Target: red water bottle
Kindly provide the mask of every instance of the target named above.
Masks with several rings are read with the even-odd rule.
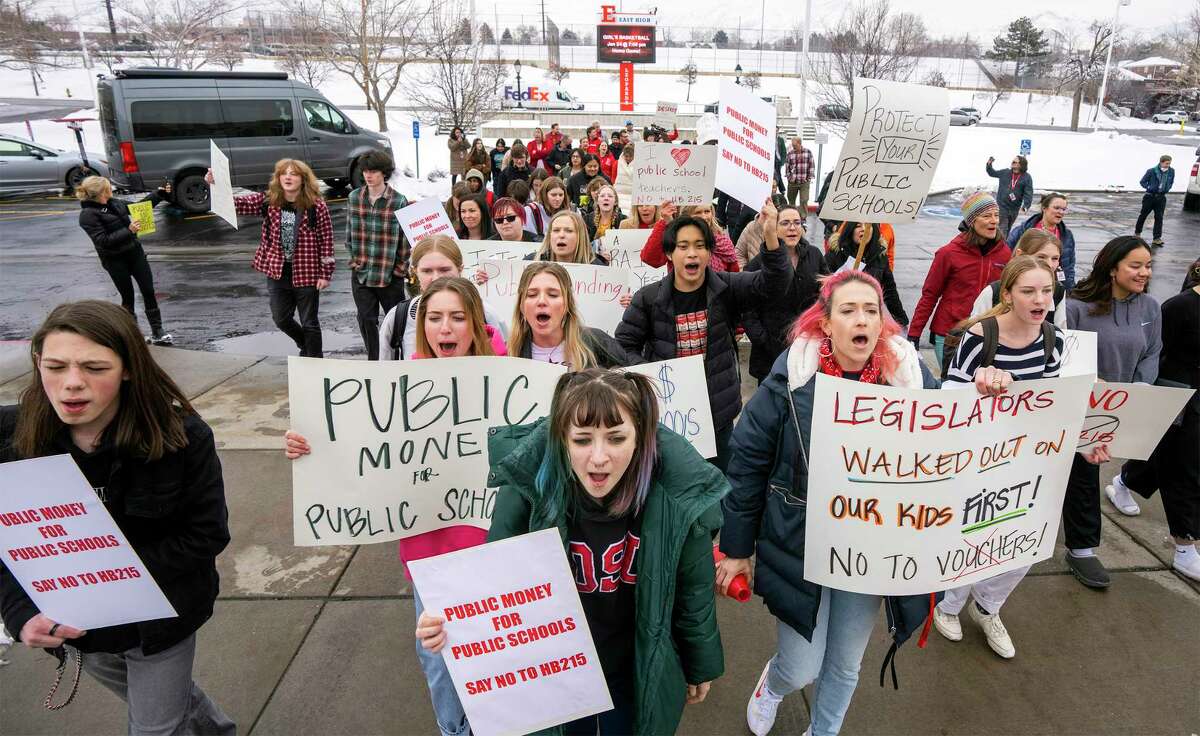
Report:
[[[726,596],[742,603],[749,601],[752,596],[752,592],[744,574],[737,574],[727,587]],[[726,557],[719,549],[718,545],[714,544],[713,549],[714,564],[718,563]]]

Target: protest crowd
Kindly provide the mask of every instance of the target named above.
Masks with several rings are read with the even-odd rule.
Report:
[[[420,562],[552,528],[562,540],[612,707],[544,727],[565,734],[667,734],[717,686],[745,690],[747,728],[759,736],[771,733],[782,699],[814,683],[809,735],[837,734],[850,706],[869,639],[883,608],[893,645],[885,671],[909,638],[962,640],[964,611],[1000,659],[1017,655],[1000,613],[1030,568],[1028,563],[959,586],[892,594],[835,588],[806,576],[806,526],[819,458],[810,448],[833,425],[821,409],[825,379],[910,391],[942,388],[986,402],[1017,394],[1025,381],[1063,381],[1069,330],[1095,333],[1095,378],[1110,383],[1200,388],[1200,260],[1193,264],[1179,294],[1160,304],[1147,293],[1155,247],[1133,234],[1108,241],[1091,264],[1077,264],[1064,193],[1035,191],[1026,157],[1015,156],[1009,169],[986,167],[999,189],[966,195],[959,224],[935,253],[914,310],[905,311],[893,272],[897,244],[892,226],[867,218],[818,220],[820,232],[809,230],[810,193],[820,208],[833,184],[816,182],[813,156],[798,137],[775,144],[769,195],[749,204],[717,188],[699,204],[639,199],[634,168],[639,149],[657,144],[716,146],[722,131],[702,120],[695,139],[656,126],[605,131],[595,122],[577,142],[555,124],[524,141],[486,143],[455,128],[448,141],[451,196],[427,214],[450,227],[415,239],[404,227],[409,200],[390,185],[396,162],[382,150],[363,158],[364,185],[348,194],[346,232],[336,234],[312,169],[302,159],[280,159],[267,190],[234,197],[237,214],[261,217],[261,239],[251,265],[268,278],[270,318],[305,358],[323,358],[320,299],[346,258],[364,351],[369,361],[517,360],[561,366],[544,418],[489,429],[489,486],[499,489],[488,528],[459,523],[400,538],[398,573],[412,578],[416,614],[414,643],[441,734],[459,736],[473,730],[451,662],[454,622],[420,585]],[[18,406],[0,408],[0,461],[69,454],[177,615],[83,630],[45,615],[5,555],[0,572],[0,614],[13,639],[72,662],[129,703],[129,733],[235,733],[235,725],[191,678],[197,631],[212,614],[219,588],[215,560],[231,539],[214,434],[153,358],[136,324],[132,278],[141,289],[154,341],[169,344],[135,223],[102,179],[83,181],[81,222],[121,294],[122,306],[95,301],[66,302],[52,311],[31,341],[35,370]],[[1200,404],[1193,395],[1147,459],[1127,460],[1109,487],[1100,485],[1100,466],[1116,457],[1103,442],[1072,453],[1061,492],[1068,565],[1080,583],[1096,590],[1112,585],[1102,559],[1101,494],[1123,514],[1139,514],[1139,499],[1161,494],[1179,573],[1200,581]],[[775,618],[777,646],[757,682],[719,683],[725,667],[715,600],[741,587],[754,591]],[[695,356],[702,362],[714,451],[707,460],[688,439],[664,426],[654,381],[628,367]],[[590,324],[572,279],[617,266],[629,254],[613,245],[637,236],[640,247],[627,267],[650,275],[618,298],[624,312],[614,327]],[[517,264],[512,305],[491,303],[490,247]],[[293,423],[284,451],[294,463],[321,463],[322,445]],[[1166,176],[1150,172],[1138,230],[1153,213],[1157,240]],[[757,390],[743,407],[740,347],[746,345]]]

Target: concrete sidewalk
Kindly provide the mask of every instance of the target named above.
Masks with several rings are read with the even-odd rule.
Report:
[[[282,359],[155,348],[156,358],[177,380],[216,433],[224,470],[233,541],[219,560],[223,590],[214,617],[200,632],[195,678],[248,734],[437,734],[414,649],[412,598],[391,543],[354,547],[292,547],[290,472],[280,447],[288,421],[286,369]],[[1035,568],[1005,608],[1004,619],[1019,652],[1013,661],[1000,660],[987,647],[980,630],[964,617],[965,640],[954,644],[931,632],[926,650],[907,643],[897,661],[901,690],[879,688],[879,669],[890,640],[881,620],[864,660],[860,685],[843,729],[846,734],[1191,734],[1200,731],[1200,587],[1172,572],[1161,503],[1151,499],[1137,518],[1121,517],[1105,502],[1103,559],[1114,574],[1113,588],[1101,593],[1084,588],[1067,573],[1061,554]],[[51,656],[17,645],[0,671],[0,734],[123,734],[126,723],[124,704],[85,676],[75,704],[51,714],[40,706],[55,673]],[[719,613],[726,656],[726,675],[715,683],[706,703],[687,708],[680,734],[745,734],[745,702],[775,644],[774,621],[758,598],[745,605],[721,599]],[[0,349],[0,404],[13,403],[28,377],[28,360],[19,344]],[[799,734],[808,725],[808,692],[785,699],[774,734]],[[1106,481],[1118,468],[1112,463],[1103,476]],[[744,394],[753,390],[748,374]]]

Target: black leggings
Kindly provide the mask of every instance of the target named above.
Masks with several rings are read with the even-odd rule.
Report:
[[[131,315],[135,314],[135,298],[133,284],[135,280],[141,293],[147,318],[152,327],[161,325],[159,310],[155,295],[152,273],[143,248],[139,245],[127,251],[116,255],[100,257],[102,266],[108,273],[120,295],[123,306]]]
[[[1170,533],[1178,539],[1200,540],[1200,454],[1197,450],[1200,445],[1200,415],[1194,407],[1185,410],[1182,425],[1169,427],[1148,461],[1127,460],[1122,469],[1121,477],[1129,488],[1145,498],[1150,498],[1156,490],[1160,491]]]

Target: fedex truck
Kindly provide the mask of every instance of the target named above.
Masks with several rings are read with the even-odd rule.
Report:
[[[512,109],[520,107],[525,109],[538,110],[584,110],[584,105],[563,88],[551,82],[544,82],[533,84],[526,84],[519,87],[515,84],[507,84],[503,87],[501,103],[501,109]]]

